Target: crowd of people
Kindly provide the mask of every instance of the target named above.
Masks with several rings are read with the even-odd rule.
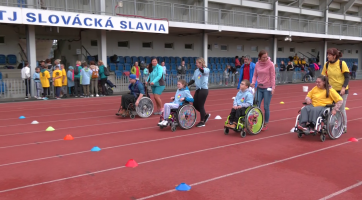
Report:
[[[25,62],[21,71],[22,79],[24,80],[26,89],[26,95],[25,99],[31,98],[31,80],[33,80],[35,88],[35,93],[34,98],[41,100],[48,100],[48,96],[50,96],[53,91],[56,99],[65,98],[69,96],[90,98],[88,97],[96,97],[105,96],[107,92],[105,85],[109,74],[108,68],[104,66],[102,60],[99,60],[97,64],[94,61],[86,62],[77,61],[75,67],[71,66],[68,67],[68,71],[65,70],[64,64],[61,64],[61,60],[57,59],[54,61],[54,65],[51,64],[51,60],[47,58],[47,60],[39,62],[40,66],[36,67],[35,72],[31,78],[30,73],[29,63]]]

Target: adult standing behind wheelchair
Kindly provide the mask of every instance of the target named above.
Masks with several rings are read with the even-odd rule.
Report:
[[[137,80],[135,79],[137,78],[136,75],[132,74],[129,76],[129,80],[130,84],[128,87],[130,91],[130,93],[128,94],[122,95],[121,104],[121,106],[119,110],[116,114],[118,116],[126,117],[130,115],[130,113],[128,109],[127,108],[129,104],[134,103],[137,108],[141,99],[145,94],[145,90],[143,84]],[[119,112],[120,110],[121,112],[121,113]]]
[[[159,65],[157,60],[156,58],[152,58],[152,72],[149,73],[149,76],[145,83],[147,86],[148,82],[149,82],[151,86],[152,92],[154,94],[154,98],[156,103],[157,109],[154,113],[154,115],[160,115],[162,114],[161,110],[162,106],[162,101],[160,97],[160,96],[165,88],[165,83],[163,75],[164,73],[163,67]]]
[[[316,86],[312,90],[308,92],[308,94],[305,99],[307,105],[302,108],[300,112],[298,129],[304,132],[304,134],[308,134],[312,132],[316,125],[317,119],[323,113],[326,108],[326,106],[331,104],[335,101],[335,104],[331,112],[332,115],[336,115],[337,112],[340,108],[343,103],[343,99],[334,89],[329,87],[329,82],[327,76],[319,76],[316,81]]]
[[[188,84],[188,86],[192,85],[194,82],[196,86],[196,90],[194,96],[194,101],[193,105],[198,112],[200,112],[200,116],[201,120],[197,125],[197,127],[201,127],[205,126],[206,122],[207,122],[211,115],[212,114],[206,114],[205,108],[204,107],[208,94],[208,79],[210,70],[207,67],[203,58],[201,57],[200,57],[196,59],[196,64],[197,68],[194,72],[192,79]]]
[[[257,90],[257,95],[258,107],[260,108],[261,103],[264,98],[265,123],[264,121],[263,130],[267,130],[267,124],[269,121],[270,116],[270,112],[269,108],[272,96],[274,94],[275,88],[275,68],[273,63],[268,56],[267,52],[265,50],[261,50],[258,56],[259,60],[256,64],[254,73],[253,75],[251,87],[255,87],[256,82],[258,83]]]
[[[330,85],[342,96],[343,100],[343,104],[342,104],[340,109],[343,115],[344,120],[343,121],[344,129],[344,133],[348,132],[347,131],[347,116],[346,114],[345,107],[348,95],[348,89],[349,89],[348,85],[350,77],[350,72],[348,67],[346,63],[345,62],[340,60],[341,56],[342,58],[342,53],[335,48],[329,48],[327,51],[327,55],[328,61],[324,66],[321,74],[327,76],[329,80]]]

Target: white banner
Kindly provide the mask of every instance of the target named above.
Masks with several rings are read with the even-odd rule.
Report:
[[[47,10],[23,8],[10,7],[0,6],[0,23],[24,24],[33,25],[49,26],[68,27],[78,28],[99,29],[121,31],[146,32],[153,33],[169,34],[169,26],[168,21],[160,20],[154,20],[113,16],[100,15],[65,12]]]

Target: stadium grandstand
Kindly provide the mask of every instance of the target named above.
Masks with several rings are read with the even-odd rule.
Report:
[[[143,68],[149,64],[152,57],[156,57],[159,63],[165,62],[167,87],[176,88],[177,68],[183,60],[186,66],[185,79],[189,79],[195,68],[195,58],[204,57],[212,73],[209,85],[217,87],[224,86],[237,80],[238,76],[230,73],[229,80],[225,82],[223,73],[227,67],[236,68],[236,57],[242,65],[244,55],[249,55],[253,62],[257,62],[258,52],[263,49],[267,51],[272,61],[279,66],[283,60],[286,65],[290,61],[294,68],[287,72],[278,72],[277,84],[292,83],[304,81],[303,77],[307,70],[306,66],[312,62],[324,64],[327,48],[336,47],[343,53],[343,59],[351,69],[354,64],[360,69],[362,32],[362,0],[200,0],[126,0],[122,1],[112,0],[0,0],[0,96],[6,98],[23,97],[26,86],[22,83],[20,71],[25,62],[29,62],[30,70],[33,75],[40,61],[50,59],[52,65],[57,58],[64,64],[67,71],[70,66],[75,66],[78,60],[88,62],[102,60],[111,73],[108,79],[116,85],[115,92],[126,90],[127,76],[136,62]],[[357,69],[357,78],[361,78],[359,74]]]

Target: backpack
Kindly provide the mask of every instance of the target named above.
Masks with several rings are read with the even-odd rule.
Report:
[[[105,65],[104,67],[104,74],[105,76],[109,76],[110,74],[110,73],[107,67]]]
[[[328,78],[328,74],[327,74],[329,62],[327,62],[326,65],[326,75]],[[342,62],[344,61],[339,60],[340,64],[340,69],[342,73]]]
[[[75,66],[77,67],[74,67],[74,75],[78,75],[79,73],[79,66]]]
[[[99,75],[98,70],[92,70],[92,79],[95,79],[99,77]]]

